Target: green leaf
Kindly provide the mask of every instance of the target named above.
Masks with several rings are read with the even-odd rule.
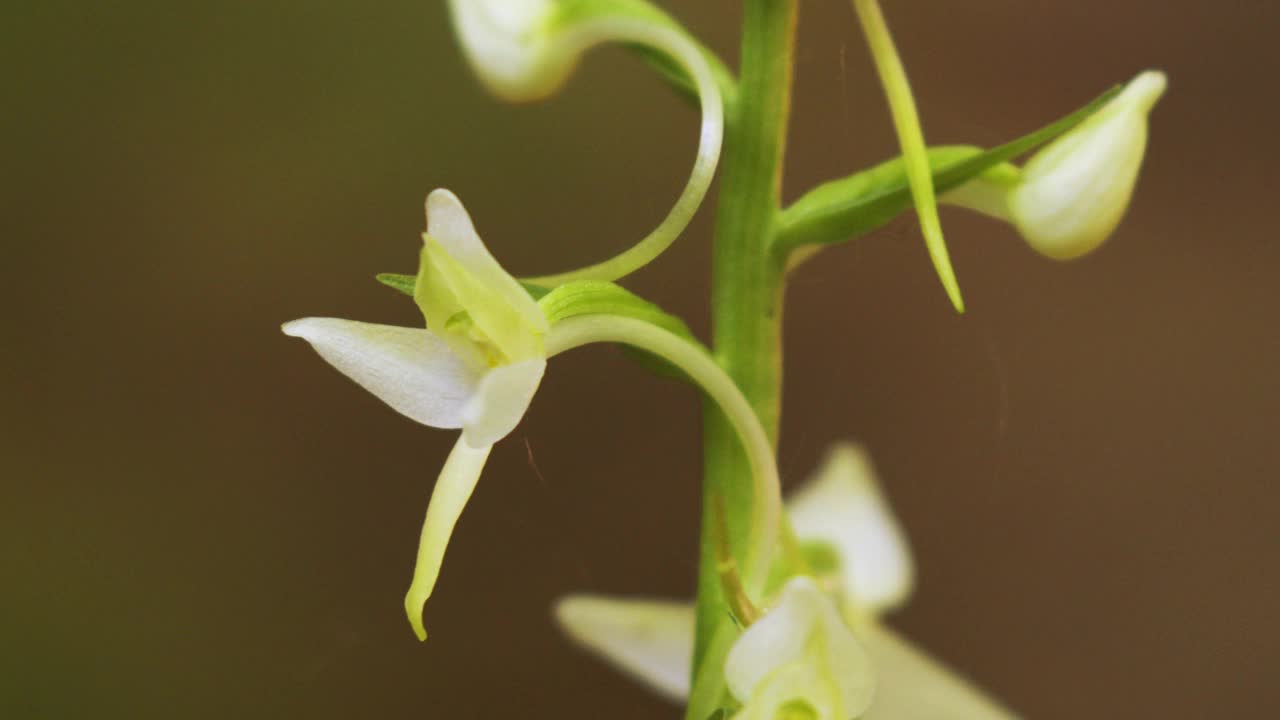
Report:
[[[376,276],[376,280],[381,283],[410,297],[414,296],[417,277],[413,275],[390,273],[381,273]],[[540,286],[522,282],[521,284],[535,300],[539,300],[551,291]]]
[[[781,213],[774,249],[784,254],[802,245],[835,243],[856,238],[881,227],[912,207],[912,198],[903,160],[899,157],[853,175],[818,186]],[[1073,129],[1110,101],[1121,89],[1116,86],[1078,110],[1038,130],[990,150],[969,146],[945,146],[929,148],[928,155],[935,188],[939,194],[948,191]]]
[[[648,322],[701,346],[683,320],[664,311],[656,305],[613,283],[593,280],[567,282],[542,296],[539,303],[550,324],[583,315],[604,314],[627,317]],[[625,355],[661,376],[693,383],[683,371],[656,356],[625,345],[622,350]]]

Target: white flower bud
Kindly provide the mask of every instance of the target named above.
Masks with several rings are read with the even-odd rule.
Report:
[[[1118,225],[1126,210],[1141,167],[1147,139],[1147,120],[1149,113],[1166,88],[1166,77],[1162,72],[1148,71],[1139,75],[1113,100],[1078,127],[1041,150],[1027,163],[1017,184],[1012,187],[1007,198],[1009,219],[1015,224],[1024,238],[1035,250],[1048,257],[1063,260],[1081,256],[1098,247]]]
[[[554,92],[568,77],[576,60],[576,54],[561,52],[555,42],[554,22],[556,9],[555,0],[449,0],[455,29],[467,58],[480,79],[494,94],[507,101],[520,102],[540,99]]]

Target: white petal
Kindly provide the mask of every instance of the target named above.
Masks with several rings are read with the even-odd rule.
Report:
[[[935,660],[887,627],[872,623],[860,629],[857,634],[870,654],[876,667],[879,680],[873,702],[863,720],[1014,720],[1017,716],[985,696],[964,679]]]
[[[537,303],[512,275],[506,272],[488,250],[476,231],[468,213],[456,195],[446,189],[436,189],[429,194],[426,203],[428,235],[437,240],[447,253],[456,260],[484,286],[501,297],[513,308],[532,331],[545,333],[548,328],[546,319]]]
[[[877,486],[874,471],[864,451],[852,444],[841,444],[832,448],[822,466],[806,484],[792,496],[787,506],[796,534],[801,541],[816,541],[826,543],[839,555],[845,599],[867,612],[877,612],[902,604],[913,587],[914,567],[904,535]]]
[[[504,437],[512,431],[524,416],[540,383],[546,368],[546,359],[534,359],[494,368],[484,375],[475,392],[462,410],[463,436],[467,443],[476,448],[491,445]]]
[[[725,677],[730,691],[741,703],[752,701],[758,687],[774,672],[793,663],[811,662],[837,681],[842,698],[840,705],[850,718],[858,717],[870,704],[875,685],[875,673],[870,659],[831,602],[810,578],[798,577],[788,582],[782,591],[778,604],[744,632],[729,652],[725,666]]]
[[[424,329],[409,328],[329,318],[307,318],[284,324],[282,328],[285,334],[307,340],[326,361],[394,409],[419,423],[438,428],[457,428],[463,426],[465,406],[480,382],[480,377],[442,341]]]
[[[561,626],[575,642],[670,699],[680,700],[688,697],[695,619],[694,608],[690,603],[636,599],[622,599],[580,595],[563,598],[555,606],[555,616]]]
[[[419,640],[426,640],[426,633],[422,618],[423,608],[433,591],[438,578],[445,552],[455,526],[477,483],[492,446],[472,448],[459,437],[438,477],[426,514],[421,534],[413,579],[405,598],[405,607],[410,622]]]

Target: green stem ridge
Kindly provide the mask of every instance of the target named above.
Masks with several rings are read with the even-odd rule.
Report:
[[[789,112],[797,0],[749,0],[745,3],[738,99],[729,114],[713,255],[713,309],[715,357],[745,395],[773,444],[777,443],[781,398],[781,329],[784,265],[770,249],[779,208],[781,177]],[[722,705],[726,693],[722,664],[738,631],[727,611],[719,577],[715,510],[717,497],[722,497],[727,511],[729,538],[737,561],[741,563],[753,498],[740,479],[746,476],[747,462],[736,442],[728,418],[709,404],[704,413],[704,470],[702,531],[692,689],[686,719],[704,720]]]

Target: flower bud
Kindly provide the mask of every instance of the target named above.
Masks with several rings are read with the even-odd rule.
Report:
[[[554,25],[557,4],[552,0],[450,0],[450,7],[456,33],[469,62],[483,83],[497,96],[511,102],[533,101],[551,94],[562,85],[572,71],[576,56],[556,49]]]
[[[1007,197],[1009,219],[1015,224],[1026,241],[1038,252],[1053,259],[1065,260],[1081,256],[1098,247],[1115,229],[1125,213],[1139,173],[1146,145],[1148,114],[1166,89],[1166,77],[1162,72],[1148,71],[1139,75],[1113,100],[1078,127],[1037,153],[1027,164]]]

